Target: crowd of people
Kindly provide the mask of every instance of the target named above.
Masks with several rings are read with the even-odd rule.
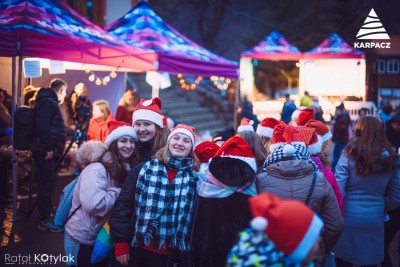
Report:
[[[82,84],[75,87],[75,110],[79,109],[76,103],[90,106],[87,137],[78,149],[76,155],[81,171],[77,184],[74,189],[70,216],[63,229],[55,225],[51,216],[52,208],[51,197],[54,192],[57,163],[65,146],[67,129],[60,106],[66,95],[67,83],[55,78],[48,88],[42,88],[30,96],[26,103],[33,106],[36,116],[35,125],[37,130],[32,153],[37,165],[39,229],[57,232],[64,230],[64,250],[76,260],[68,263],[77,266],[217,266],[329,266],[334,259],[337,266],[392,266],[387,247],[399,229],[400,189],[400,162],[398,158],[400,127],[400,113],[394,113],[384,120],[368,114],[366,110],[360,110],[359,117],[354,123],[343,105],[337,106],[330,129],[320,117],[318,99],[304,99],[305,108],[300,109],[293,122],[294,104],[288,96],[280,120],[268,116],[259,122],[250,109],[252,104],[247,100],[239,125],[216,132],[212,140],[197,142],[195,129],[189,125],[179,124],[169,130],[166,116],[161,112],[162,102],[160,98],[142,99],[136,104],[134,91],[128,90],[121,101],[115,118],[106,100],[98,100],[90,104]],[[110,236],[115,246],[112,255],[100,262],[92,263],[91,257],[98,232],[106,221],[110,227]],[[333,142],[332,164],[327,154],[328,143]]]

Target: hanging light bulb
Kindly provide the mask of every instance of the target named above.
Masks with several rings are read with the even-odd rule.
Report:
[[[104,79],[103,78],[102,84],[105,86],[109,83]]]
[[[89,81],[93,82],[95,79],[95,75],[93,74],[88,77]]]
[[[117,73],[114,71],[113,70],[110,74],[111,79],[112,78],[116,78],[117,77]]]
[[[102,83],[103,82],[99,79],[101,78],[97,78],[95,82],[96,85],[101,85]]]
[[[105,76],[103,79],[103,83],[106,82],[106,83],[110,82],[110,76]]]

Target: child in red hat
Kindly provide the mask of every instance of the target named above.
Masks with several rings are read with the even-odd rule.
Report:
[[[310,208],[298,201],[281,199],[271,194],[262,193],[249,199],[249,203],[253,218],[251,222],[251,227],[239,234],[239,240],[229,253],[227,262],[227,266],[232,267],[240,267],[257,266],[261,267],[274,266],[308,266],[314,258],[319,246],[320,236],[323,226],[323,222]]]

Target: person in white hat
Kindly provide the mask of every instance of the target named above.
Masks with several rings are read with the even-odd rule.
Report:
[[[169,132],[167,125],[167,121],[166,117],[162,114],[161,109],[162,104],[161,100],[157,97],[148,100],[141,98],[133,113],[132,120],[132,125],[136,132],[138,136],[139,140],[138,145],[138,149],[140,157],[140,162],[144,162],[150,160],[156,153],[160,149],[165,146]]]
[[[123,187],[120,196],[116,202],[109,221],[111,238],[115,241],[115,260],[111,266],[127,265],[132,266],[167,266],[167,261],[173,265],[180,258],[172,259],[170,255],[183,255],[189,251],[189,226],[192,219],[192,212],[196,190],[196,184],[195,171],[199,171],[200,163],[193,151],[195,142],[194,127],[178,124],[168,136],[166,145],[156,153],[155,157],[143,164],[139,164],[132,170]]]
[[[77,260],[71,264],[79,266],[91,266],[91,254],[100,227],[106,220],[120,192],[120,188],[124,181],[131,167],[138,162],[138,157],[135,151],[135,143],[137,139],[136,133],[130,125],[123,122],[115,121],[108,122],[109,134],[104,143],[97,141],[87,141],[78,149],[76,157],[78,162],[83,169],[74,188],[71,211],[76,211],[67,221],[65,225],[64,246],[66,255],[74,256]],[[108,266],[110,258],[100,262],[97,266]]]

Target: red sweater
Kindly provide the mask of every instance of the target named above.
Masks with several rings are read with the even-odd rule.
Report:
[[[129,244],[125,242],[115,243],[115,256],[117,257],[122,255],[129,254]],[[169,253],[169,249],[159,249],[155,243],[151,240],[149,245],[147,246],[141,246],[142,248],[154,253],[164,255],[168,255]],[[168,178],[169,183],[173,183],[172,182],[175,177],[177,173],[178,172],[167,167],[166,170],[167,170]]]

